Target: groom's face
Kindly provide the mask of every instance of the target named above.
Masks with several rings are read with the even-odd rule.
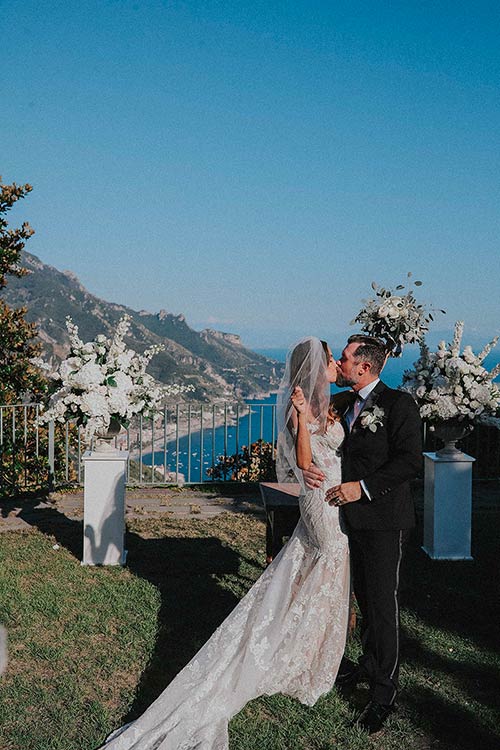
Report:
[[[355,354],[361,343],[350,343],[343,349],[341,357],[338,361],[339,372],[336,383],[339,387],[351,387],[357,384],[364,374],[364,370],[360,361],[355,359]]]

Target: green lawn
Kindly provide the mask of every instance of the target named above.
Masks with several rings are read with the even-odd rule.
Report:
[[[264,525],[259,517],[226,513],[213,520],[138,519],[128,526],[128,569],[81,568],[79,561],[81,523],[54,518],[53,513],[31,533],[0,533],[0,617],[9,632],[9,667],[0,682],[0,750],[93,750],[113,727],[140,714],[198,649],[262,571],[264,556]],[[417,532],[409,548],[403,578],[403,653],[400,710],[375,739],[348,727],[355,710],[367,700],[366,690],[359,688],[348,703],[333,691],[309,709],[282,695],[253,701],[230,723],[231,750],[312,750],[378,748],[386,750],[490,750],[500,748],[498,621],[499,617],[497,529],[500,519],[499,511],[485,510],[475,515],[474,525],[473,562],[440,563],[429,561],[419,549]],[[348,644],[353,657],[359,648],[356,636]]]

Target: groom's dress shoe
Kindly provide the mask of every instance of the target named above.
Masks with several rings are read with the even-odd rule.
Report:
[[[353,667],[345,670],[338,673],[335,682],[335,686],[342,689],[347,689],[356,687],[357,683],[363,678],[362,674],[358,666]]]
[[[370,701],[355,721],[354,726],[360,727],[366,731],[371,735],[379,731],[383,726],[386,720],[395,710],[395,706],[381,704],[374,701]]]

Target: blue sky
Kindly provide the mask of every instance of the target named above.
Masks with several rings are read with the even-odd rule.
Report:
[[[488,338],[499,331],[500,144],[500,55],[498,41],[500,6],[497,2],[287,2],[157,2],[40,2],[0,0],[3,78],[1,91],[0,170],[4,181],[32,182],[35,192],[11,214],[13,222],[28,218],[37,232],[26,247],[45,262],[75,272],[93,294],[140,309],[182,312],[194,328],[213,327],[240,333],[250,347],[285,346],[303,334],[318,334],[334,342],[343,336],[374,280],[386,285],[399,283],[410,269],[424,282],[419,298],[448,310],[436,328],[451,328],[455,319],[465,319],[468,340]]]

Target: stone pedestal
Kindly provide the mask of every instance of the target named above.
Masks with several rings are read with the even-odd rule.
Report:
[[[122,451],[96,452],[96,451],[84,453],[84,526],[83,565],[121,565],[125,564],[126,552],[124,548],[125,518],[125,489],[128,452]]]
[[[424,453],[425,472],[424,489],[424,540],[423,549],[431,559],[442,560],[471,560],[472,465],[475,459],[462,452],[451,456],[441,456],[435,453]]]

